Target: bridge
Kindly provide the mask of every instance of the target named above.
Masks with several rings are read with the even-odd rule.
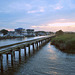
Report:
[[[28,54],[30,57],[31,51],[30,47],[32,44],[33,52],[35,52],[35,47],[38,51],[39,49],[39,47],[42,46],[51,40],[51,38],[55,36],[56,35],[49,35],[51,36],[46,36],[41,38],[33,39],[34,40],[25,41],[21,42],[8,45],[2,46],[0,46],[0,65],[1,69],[0,67],[1,72],[3,72],[3,54],[6,54],[6,59],[8,63],[8,56],[10,53],[11,57],[11,65],[13,66],[14,65],[13,61],[15,56],[15,51],[18,51],[19,53],[19,62],[21,59],[21,49],[25,49],[24,50],[25,57],[27,55],[26,52],[26,50],[27,52],[26,47],[28,47]]]

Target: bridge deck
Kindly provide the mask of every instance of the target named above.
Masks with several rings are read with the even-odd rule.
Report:
[[[15,50],[15,51],[19,48],[24,48],[26,45],[26,47],[33,44],[43,40],[45,40],[54,36],[53,34],[52,36],[48,36],[40,38],[27,41],[25,41],[21,42],[8,45],[2,46],[0,48],[0,54],[8,53],[13,50]]]

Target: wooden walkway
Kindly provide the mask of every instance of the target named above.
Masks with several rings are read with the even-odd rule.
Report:
[[[30,45],[32,45],[33,49],[33,53],[35,51],[34,47],[35,48],[34,46],[36,46],[36,47],[38,51],[39,47],[43,45],[44,44],[45,44],[51,40],[51,38],[55,36],[56,35],[50,35],[52,36],[48,36],[40,38],[27,41],[25,41],[13,44],[2,46],[0,48],[0,63],[1,67],[0,65],[1,69],[0,67],[1,72],[3,72],[3,54],[6,54],[6,58],[8,62],[8,54],[11,54],[11,64],[13,67],[13,60],[15,56],[15,51],[19,51],[19,61],[21,58],[21,49],[24,49],[25,57],[26,55],[26,47],[28,47],[28,52],[29,56],[31,52],[30,49]]]

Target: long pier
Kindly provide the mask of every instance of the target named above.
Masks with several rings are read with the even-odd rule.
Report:
[[[50,35],[52,36],[48,36],[40,38],[27,41],[25,41],[13,44],[2,46],[0,48],[0,69],[2,73],[4,69],[3,68],[3,54],[6,54],[6,59],[8,63],[8,55],[11,54],[11,65],[13,66],[14,65],[13,61],[15,56],[15,51],[18,51],[19,53],[19,60],[21,60],[21,49],[24,49],[24,53],[26,57],[26,50],[27,52],[26,47],[28,47],[28,53],[30,57],[31,52],[30,45],[32,45],[33,51],[34,53],[35,51],[35,46],[37,49],[38,50],[41,45],[42,47],[44,43],[45,44],[51,40],[51,38],[55,36],[56,35]]]

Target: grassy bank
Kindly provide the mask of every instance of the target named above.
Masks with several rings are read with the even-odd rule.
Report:
[[[74,53],[75,53],[75,34],[62,34],[64,35],[59,35],[52,39],[51,44],[55,45],[57,47],[61,50],[65,52]]]

